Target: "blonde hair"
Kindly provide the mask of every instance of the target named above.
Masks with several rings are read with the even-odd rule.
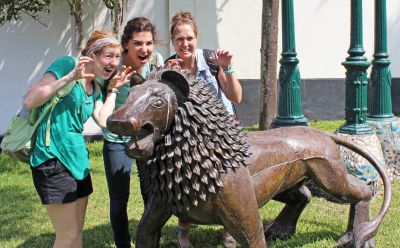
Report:
[[[97,53],[103,49],[105,47],[122,47],[116,38],[115,34],[112,33],[104,30],[96,30],[94,31],[93,31],[86,43],[86,47],[81,50],[81,55],[86,56],[90,53]]]
[[[191,26],[195,35],[196,38],[198,38],[198,29],[197,24],[192,15],[191,12],[182,12],[184,11],[176,13],[172,18],[171,23],[171,31],[170,29],[171,40],[173,40],[175,34],[175,30],[177,26],[186,24],[187,25]]]

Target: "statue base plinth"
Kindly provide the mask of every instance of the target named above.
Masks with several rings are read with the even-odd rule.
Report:
[[[383,156],[385,160],[385,168],[388,174],[390,181],[400,178],[400,120],[397,118],[392,118],[388,120],[382,120],[368,119],[369,124],[370,124],[377,136],[382,148]]]
[[[376,196],[383,183],[374,167],[364,158],[358,154],[340,145],[340,155],[346,169],[348,173],[356,177],[360,180],[366,183],[370,188],[372,192],[373,196]],[[385,161],[382,150],[381,144],[375,132],[366,134],[350,134],[338,133],[338,129],[335,134],[344,136],[353,142],[365,148],[373,155],[383,164],[385,169]],[[337,202],[342,202],[333,196],[325,192],[317,186],[312,182],[308,182],[307,185],[314,196],[322,197],[330,201]]]

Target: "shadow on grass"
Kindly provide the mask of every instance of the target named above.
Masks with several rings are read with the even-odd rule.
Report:
[[[308,245],[310,245],[318,241],[330,239],[336,240],[336,238],[339,238],[335,232],[325,230],[323,231],[309,232],[302,234],[298,234],[286,239],[270,240],[267,242],[268,247],[277,248],[298,247],[302,247]]]
[[[316,221],[306,221],[301,224],[312,225],[321,225],[320,231],[304,232],[300,232],[286,239],[274,240],[267,240],[268,247],[275,247],[279,248],[288,247],[300,247],[313,244],[322,240],[337,240],[341,235],[334,231],[335,227],[334,223],[328,224]],[[211,229],[210,226],[199,226],[189,232],[189,236],[195,248],[205,247],[222,248],[222,238],[223,226],[213,226]],[[174,247],[174,248],[178,246],[176,228],[164,226],[161,237],[160,247],[165,248]]]
[[[317,231],[304,233],[300,233],[291,237],[286,239],[276,240],[267,240],[268,247],[284,248],[289,247],[300,247],[317,242],[317,241],[330,239],[335,240],[339,238],[339,235],[335,232],[328,230]],[[205,247],[222,248],[222,237],[223,227],[218,227],[215,229],[205,229],[206,227],[205,225],[204,228],[199,227],[189,233],[190,238],[195,248]],[[164,227],[161,239],[161,243],[160,247],[165,248],[174,247],[174,248],[178,246],[177,239],[176,231],[174,229],[172,234],[170,233],[165,235],[164,231],[165,227]]]
[[[54,234],[52,233],[48,234],[43,234],[38,236],[32,237],[24,241],[25,242],[17,246],[17,248],[37,248],[41,247],[46,248],[50,248],[53,246],[54,238]]]
[[[284,240],[278,240],[268,241],[268,247],[301,247],[322,240],[331,239],[335,240],[339,238],[339,234],[333,231],[335,228],[334,224],[324,223],[316,221],[303,220],[299,225],[321,225],[321,231],[305,232],[299,232],[292,237]],[[189,235],[194,247],[223,247],[221,241],[223,226],[213,226],[211,229],[210,226],[198,226],[198,227],[190,231]],[[101,247],[108,248],[115,247],[112,235],[110,224],[99,225],[89,229],[84,229],[84,248],[94,248]],[[54,233],[47,233],[36,236],[26,233],[27,239],[17,247],[20,248],[41,248],[52,247],[55,237]],[[177,237],[177,232],[175,226],[167,225],[162,228],[160,244],[161,248],[174,248],[178,246]],[[135,244],[135,234],[137,230],[138,220],[130,220],[129,225],[132,237],[132,243]]]
[[[3,199],[15,199],[0,204],[0,224],[0,230],[1,236],[0,241],[13,240],[16,236],[22,239],[24,243],[14,246],[21,248],[34,248],[51,247],[54,241],[54,232],[48,231],[42,226],[49,221],[31,182],[25,184],[16,182],[13,185],[0,187],[0,194]],[[272,247],[300,247],[309,244],[317,243],[321,240],[334,240],[338,239],[341,233],[333,231],[338,229],[337,224],[321,220],[310,220],[301,218],[299,222],[299,232],[292,237],[285,240],[269,241],[268,245]],[[105,224],[96,225],[92,227],[84,229],[84,248],[110,247],[114,247],[112,233],[108,220]],[[221,247],[222,226],[200,226],[190,231],[189,235],[195,247]],[[160,247],[165,248],[178,246],[177,239],[177,232],[175,226],[176,222],[169,222],[163,228],[160,243]],[[131,218],[129,225],[133,243],[135,243],[135,235],[139,221]],[[313,228],[312,232],[303,231],[300,226],[307,226]],[[264,222],[270,221],[270,218],[264,218]],[[316,226],[318,227],[318,231],[314,231]]]
[[[192,243],[195,248],[200,247],[210,247],[216,248],[223,247],[221,242],[222,234],[222,226],[212,226],[212,227],[203,225],[205,226],[199,226],[195,229],[191,229],[189,233],[189,237]],[[175,227],[164,226],[162,230],[161,240],[160,245],[161,248],[174,248],[178,247],[177,232]]]
[[[108,223],[104,225],[100,225],[89,229],[85,229],[83,233],[83,243],[85,248],[110,248],[115,247],[112,235],[111,227]],[[36,236],[31,236],[16,248],[51,248],[55,238],[55,233],[47,233]],[[196,247],[217,247],[218,243],[215,243],[222,234],[222,231],[215,231],[212,235],[216,237],[213,242],[210,242],[209,234],[213,230],[204,230],[199,231],[195,230],[189,234]],[[160,248],[167,248],[172,247],[176,248],[178,245],[176,228],[169,226],[163,226],[160,243]],[[137,220],[130,220],[129,223],[132,239],[132,243],[135,244],[135,238],[138,222]],[[205,246],[201,244],[206,244]]]
[[[108,248],[115,247],[113,238],[111,228],[109,224],[105,224],[103,225],[99,225],[88,229],[84,229],[83,234],[83,246],[86,248]],[[55,239],[55,235],[54,231],[49,233],[41,234],[37,236],[31,236],[16,248],[51,248]],[[136,227],[139,222],[135,220],[130,221],[130,226]]]

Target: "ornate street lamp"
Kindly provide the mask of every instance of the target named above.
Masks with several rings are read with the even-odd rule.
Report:
[[[301,80],[298,65],[299,61],[296,56],[297,56],[295,45],[294,19],[293,8],[293,0],[282,0],[282,44],[283,50],[281,55],[279,77],[280,88],[277,118],[273,122],[274,127],[298,125],[308,125],[308,121],[302,113],[301,90]]]

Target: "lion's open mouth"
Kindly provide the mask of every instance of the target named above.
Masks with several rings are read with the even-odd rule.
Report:
[[[154,140],[155,136],[154,127],[150,124],[145,124],[137,134],[133,136],[132,137],[131,141],[126,144],[126,151],[129,156],[136,158],[140,158],[147,157],[151,155],[153,151],[155,139]]]

